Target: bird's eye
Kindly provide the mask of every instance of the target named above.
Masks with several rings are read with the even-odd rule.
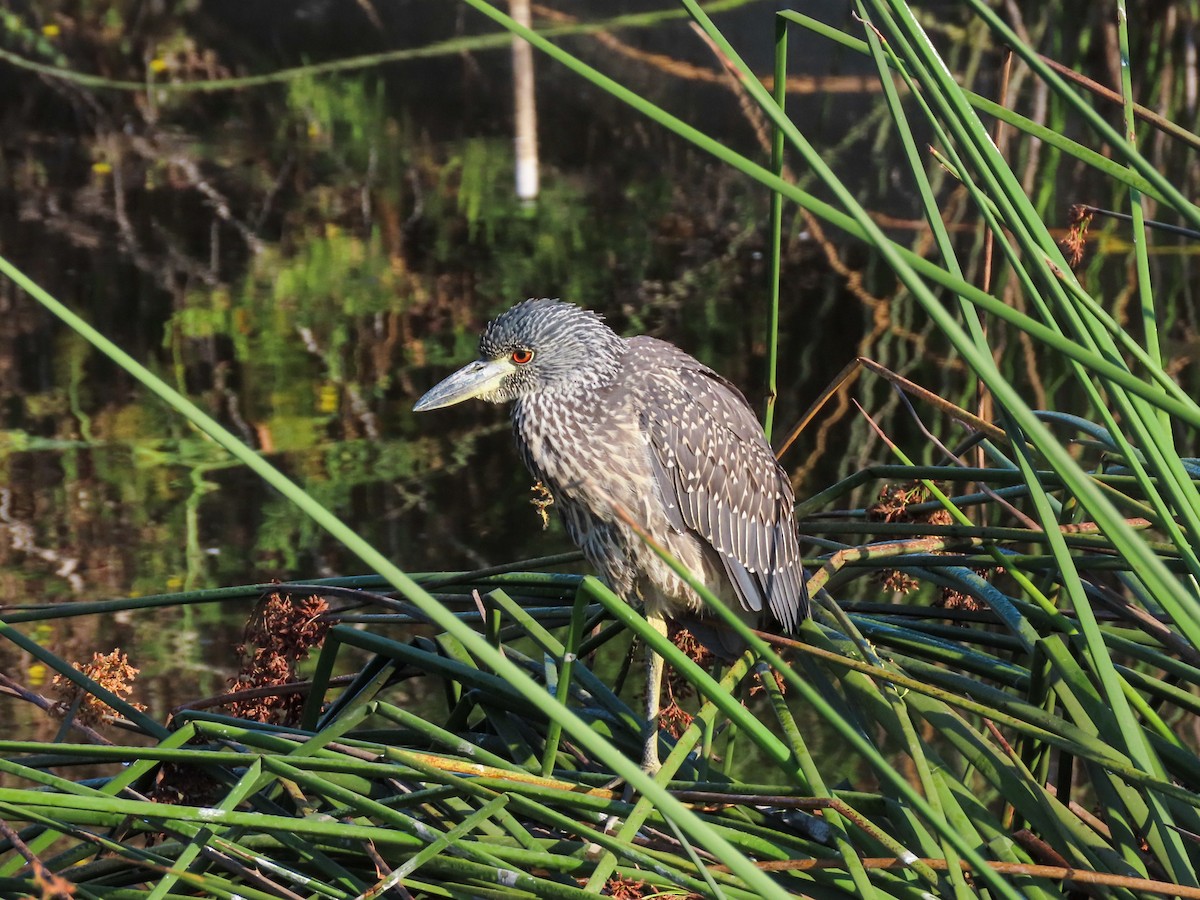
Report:
[[[533,357],[533,352],[528,349],[519,349],[512,352],[511,357],[512,362],[518,365],[524,365],[529,363]]]

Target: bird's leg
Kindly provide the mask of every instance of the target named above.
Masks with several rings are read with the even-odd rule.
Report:
[[[645,741],[642,768],[649,773],[656,773],[661,767],[658,746],[659,719],[664,658],[647,644],[646,649],[646,718],[649,730]],[[666,619],[660,614],[647,614],[647,621],[654,630],[665,637],[668,633]]]

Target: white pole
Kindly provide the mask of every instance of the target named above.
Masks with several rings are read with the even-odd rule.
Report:
[[[517,197],[522,201],[531,203],[536,200],[539,190],[539,169],[537,139],[536,106],[532,47],[519,37],[513,36],[513,77],[515,105],[515,144],[516,166],[515,179]],[[510,0],[510,13],[513,19],[527,27],[531,27],[531,8],[529,0]]]

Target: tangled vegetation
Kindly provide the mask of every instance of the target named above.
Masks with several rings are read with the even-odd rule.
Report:
[[[371,576],[181,592],[90,603],[6,605],[0,635],[58,676],[57,701],[3,674],[3,691],[62,719],[55,740],[0,740],[0,894],[96,897],[624,897],[1200,897],[1200,498],[1196,450],[1200,413],[1187,366],[1168,352],[1186,303],[1150,250],[1196,238],[1200,212],[1180,188],[1195,172],[1167,175],[1138,150],[1146,126],[1195,146],[1196,135],[1134,104],[1126,7],[1118,1],[1113,29],[1121,82],[1108,117],[984,0],[967,0],[971,35],[1008,49],[1069,129],[1038,112],[965,89],[947,67],[915,10],[898,0],[859,0],[855,35],[786,10],[775,15],[777,62],[771,87],[755,76],[698,3],[681,1],[763,124],[772,158],[765,166],[709,137],[482,0],[464,1],[570,70],[772,192],[769,356],[774,395],[784,237],[804,228],[834,230],[871,248],[872,266],[894,278],[891,304],[931,329],[930,346],[970,375],[958,403],[868,359],[846,371],[799,428],[854,376],[886,386],[909,419],[902,436],[863,416],[891,461],[858,467],[802,500],[797,511],[807,545],[815,617],[794,636],[760,636],[712,599],[713,616],[748,642],[744,657],[711,674],[592,576],[554,572],[574,556],[469,572],[406,575],[260,453],[1,258],[0,271],[360,559]],[[241,652],[246,668],[222,693],[156,719],[130,700],[131,664],[118,653],[82,666],[40,643],[36,627],[55,618],[125,614],[166,606],[190,609],[239,598],[259,601]],[[904,151],[901,176],[924,221],[912,247],[890,237],[786,111],[788,41],[798,29],[841,44],[875,66],[883,114]],[[646,725],[635,713],[631,635],[674,668],[666,762],[653,776],[635,764]],[[1129,214],[1092,207],[1057,235],[1047,224],[1042,181],[1066,164],[1094,170]],[[1088,215],[1130,229],[1129,289],[1117,311],[1089,257]],[[1008,353],[1047,361],[1053,387],[998,365]],[[1183,85],[1161,105],[1196,113]]]

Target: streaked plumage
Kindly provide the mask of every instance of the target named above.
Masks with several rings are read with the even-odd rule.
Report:
[[[613,589],[627,598],[641,597],[651,618],[703,610],[701,599],[615,513],[620,507],[721,597],[753,615],[765,609],[788,631],[809,613],[793,513],[793,492],[745,398],[730,382],[671,344],[645,336],[621,339],[594,313],[557,300],[535,299],[515,305],[488,325],[480,340],[480,358],[431,390],[415,407],[428,410],[475,396],[495,402],[513,401],[512,416],[518,449],[531,473],[551,491],[570,536]]]

